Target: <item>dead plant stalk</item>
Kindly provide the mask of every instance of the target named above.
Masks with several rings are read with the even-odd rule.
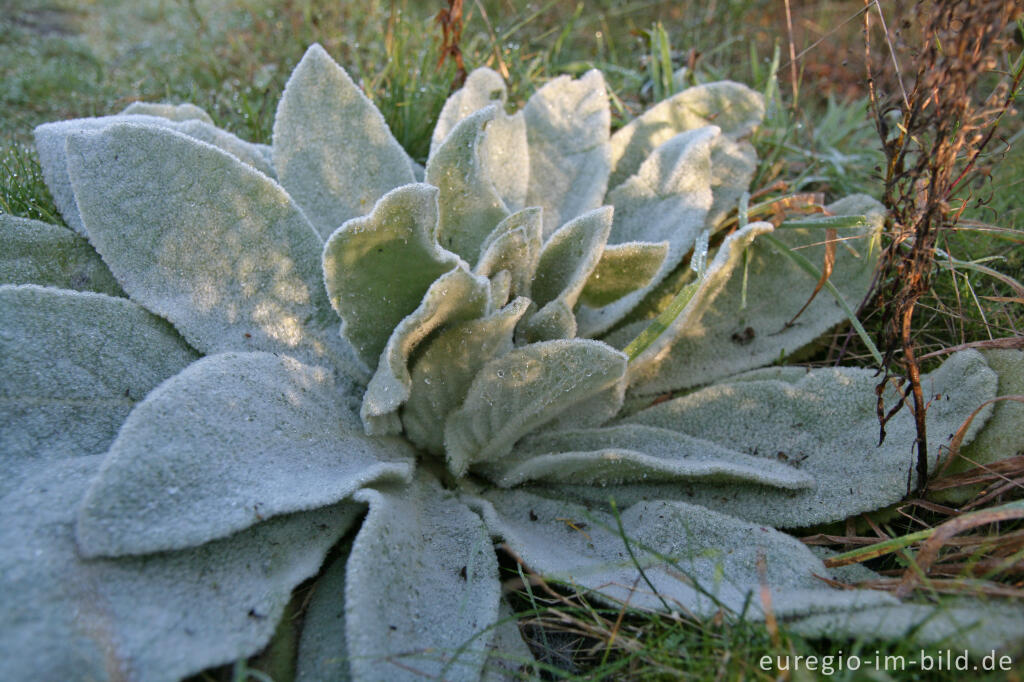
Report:
[[[884,440],[886,423],[910,398],[916,425],[917,492],[921,494],[928,481],[928,458],[925,417],[928,401],[922,388],[914,335],[914,312],[919,299],[929,291],[938,233],[954,226],[970,199],[969,188],[982,171],[981,153],[992,139],[1003,115],[1010,110],[1021,83],[1021,63],[1010,66],[985,95],[981,92],[1007,53],[1006,29],[1022,12],[1016,0],[943,0],[913,3],[898,20],[903,41],[908,33],[920,33],[911,47],[900,45],[912,68],[901,71],[894,38],[886,26],[882,6],[875,0],[865,0],[865,58],[872,113],[886,158],[883,202],[888,210],[887,225],[890,241],[883,253],[875,290],[883,320],[882,345],[885,355],[885,375],[877,388],[880,438]],[[873,67],[872,16],[879,19],[888,45],[882,68]],[[881,395],[894,367],[901,379],[903,398],[887,413]],[[901,74],[914,72],[912,87],[907,91]],[[908,471],[908,494],[913,475]]]

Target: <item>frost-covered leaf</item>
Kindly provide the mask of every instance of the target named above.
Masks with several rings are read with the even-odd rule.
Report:
[[[439,188],[439,219],[436,234],[437,243],[458,254],[473,266],[481,257],[481,246],[497,225],[510,214],[485,166],[483,155],[483,142],[491,125],[500,114],[498,107],[492,104],[460,121],[428,161],[425,178],[428,183]]]
[[[83,237],[63,227],[0,213],[0,240],[5,246],[0,258],[0,282],[12,284],[35,284],[60,288],[103,293],[115,296],[125,296],[123,291],[99,256]]]
[[[341,67],[337,65],[320,45],[314,44],[308,50],[289,78],[276,113],[273,132],[273,163],[281,183],[300,206],[325,239],[347,220],[368,213],[382,196],[392,189],[415,181],[411,160],[393,136],[380,112]]]
[[[711,144],[711,176],[712,204],[708,212],[705,224],[706,228],[715,232],[729,212],[737,208],[742,194],[748,191],[758,164],[756,152],[752,144],[745,140],[735,140],[725,135],[720,135]]]
[[[574,306],[589,277],[596,265],[608,237],[613,221],[613,210],[609,207],[603,207],[589,212],[567,223],[548,239],[544,245],[531,290],[531,298],[541,307],[558,298],[563,299],[570,308]]]
[[[609,305],[595,309],[583,306],[578,313],[581,335],[590,336],[601,333],[618,321],[676,266],[693,246],[705,226],[708,211],[712,204],[710,151],[712,143],[718,136],[718,128],[707,126],[675,136],[657,148],[628,180],[610,192],[607,199],[615,208],[614,220],[608,240],[609,244],[624,244],[632,242],[668,243],[668,253],[650,280],[643,287],[639,281],[634,289]]]
[[[453,93],[446,101],[440,113],[431,139],[430,154],[431,158],[457,124],[467,117],[492,104],[496,104],[503,107],[507,99],[507,88],[501,76],[490,68],[481,67],[474,70],[468,75],[462,88]]]
[[[369,503],[370,509],[354,542],[346,568],[346,637],[355,679],[408,680],[436,679],[476,681],[480,676],[492,627],[497,618],[500,593],[497,563],[489,537],[480,518],[442,488],[429,474],[420,473],[410,486],[383,486],[362,490],[355,498]]]
[[[941,467],[943,474],[956,474],[980,466],[985,466],[1001,459],[1024,454],[1024,403],[1010,399],[993,403],[991,415],[973,441],[959,449],[960,455]],[[998,375],[997,396],[1024,396],[1024,351],[1004,349],[981,350],[988,366]],[[930,491],[931,498],[950,503],[961,504],[972,498],[982,490],[983,484],[969,485]]]
[[[157,103],[137,101],[128,105],[121,113],[126,114],[136,114],[162,117],[174,121],[198,120],[214,126],[214,122],[207,112],[192,103],[183,103],[175,105],[167,103]]]
[[[721,81],[691,87],[656,105],[618,131],[611,137],[610,146],[611,174],[608,186],[615,187],[632,175],[655,148],[679,133],[710,125],[717,126],[726,137],[737,139],[749,135],[762,121],[765,111],[764,99],[760,94],[744,85],[729,81]]]
[[[1018,603],[989,599],[958,598],[944,601],[938,604],[910,604],[882,605],[867,609],[851,611],[834,610],[826,613],[816,614],[786,623],[786,629],[796,634],[810,638],[826,637],[834,641],[855,638],[860,640],[913,642],[921,646],[941,646],[945,651],[953,650],[958,657],[965,649],[980,657],[996,652],[1006,653],[1018,650],[1024,639],[1024,612]],[[933,657],[932,664],[943,650],[922,652]]]
[[[685,288],[664,313],[650,323],[642,332],[637,346],[627,346],[631,357],[629,372],[631,389],[644,394],[655,392],[652,386],[661,386],[661,368],[664,364],[673,362],[679,353],[678,340],[690,330],[699,326],[705,312],[728,282],[751,243],[758,235],[771,231],[772,227],[769,223],[758,222],[749,224],[727,237],[701,277]]]
[[[44,124],[37,127],[34,132],[36,145],[45,181],[64,220],[71,228],[83,235],[88,234],[79,212],[68,168],[67,139],[74,135],[99,131],[111,126],[125,123],[170,129],[215,146],[272,178],[273,171],[260,149],[260,145],[254,145],[200,120],[173,120],[160,116],[136,114],[122,114],[114,116],[78,119]]]
[[[368,386],[362,403],[361,414],[367,433],[389,433],[397,421],[394,415],[409,397],[412,384],[408,363],[413,351],[432,333],[447,324],[453,324],[480,317],[485,314],[489,301],[490,286],[487,279],[469,273],[463,264],[436,280],[427,291],[420,306],[401,321],[392,333],[380,357],[377,369]]]
[[[544,426],[543,431],[553,431],[578,428],[589,428],[601,426],[605,424],[620,411],[624,403],[628,376],[625,374],[617,381],[591,397],[576,403],[562,412],[553,420]]]
[[[83,680],[125,679],[169,682],[257,653],[269,640],[295,586],[315,573],[328,549],[356,521],[363,505],[352,503],[276,518],[239,534],[192,549],[135,558],[82,561],[75,550],[74,523],[76,504],[99,464],[99,456],[55,461],[1,501],[0,508],[0,589],[0,652],[4,677],[13,680]]]
[[[129,295],[146,308],[168,319],[195,348],[206,355],[230,350],[288,352],[320,362],[328,358],[344,365],[335,315],[330,311],[320,267],[322,244],[314,229],[280,186],[223,151],[169,130],[120,123],[93,134],[75,135],[68,139],[68,166],[78,204],[91,241]]]
[[[481,246],[482,255],[473,272],[490,277],[503,270],[510,272],[510,297],[529,296],[532,282],[539,261],[542,244],[542,231],[541,210],[537,208],[527,208],[513,214],[498,224]]]
[[[0,443],[0,495],[17,486],[23,463],[105,453],[133,406],[161,382],[177,373],[199,357],[167,323],[126,299],[40,287],[0,285]]]
[[[508,682],[525,679],[540,679],[533,656],[520,631],[516,616],[506,601],[502,600],[499,606],[498,621],[495,627],[487,659],[480,682]]]
[[[573,405],[586,400],[614,385],[625,373],[626,358],[623,354],[600,342],[578,339],[543,342],[519,348],[485,364],[472,383],[463,406],[450,415],[445,425],[445,446],[449,469],[458,475],[463,474],[471,463],[495,460],[507,454],[519,438],[535,428],[551,421]]]
[[[487,307],[488,310],[496,310],[502,307],[509,302],[511,296],[512,280],[511,273],[507,270],[502,270],[497,273],[488,279],[489,285],[489,301]]]
[[[520,112],[510,116],[499,110],[498,114],[486,128],[484,138],[479,150],[480,159],[485,173],[490,180],[509,211],[518,211],[526,206],[530,168],[528,146],[524,113]]]
[[[745,278],[741,269],[730,279],[697,322],[684,329],[667,355],[648,371],[637,375],[640,385],[635,389],[645,394],[653,394],[705,384],[725,376],[770,363],[797,350],[848,317],[833,297],[822,291],[791,326],[786,326],[807,300],[816,281],[768,243],[756,242],[750,247]],[[867,215],[870,226],[840,230],[833,272],[829,280],[855,309],[870,286],[878,249],[872,245],[882,220],[881,205],[869,197],[855,194],[826,207],[835,215]],[[773,236],[815,263],[823,263],[825,231],[819,228],[789,228],[776,231]]]
[[[743,521],[724,514],[681,502],[642,502],[622,512],[621,523],[636,559],[635,563],[611,513],[590,511],[582,506],[521,490],[495,490],[484,493],[479,501],[466,500],[475,508],[479,508],[491,533],[509,545],[531,569],[550,579],[567,582],[576,587],[594,591],[613,601],[628,601],[631,607],[660,609],[667,605],[700,616],[710,615],[722,607],[739,613],[753,592],[747,615],[759,613],[758,591],[763,582],[775,593],[821,587],[821,581],[813,575],[828,576],[823,564],[800,541],[772,529]],[[640,577],[637,561],[657,593]],[[763,557],[764,575],[757,566]]]
[[[324,569],[317,581],[303,619],[295,679],[299,682],[346,682],[351,679],[349,656],[346,645],[345,588],[345,569],[350,547],[346,549]]]
[[[256,169],[271,178],[275,178],[275,172],[265,153],[265,145],[259,145],[247,142],[225,131],[198,120],[186,120],[174,124],[173,129],[195,139],[214,146],[236,157],[244,163]]]
[[[613,222],[613,211],[611,207],[601,207],[569,221],[550,237],[543,246],[530,291],[531,298],[541,309],[525,322],[525,335],[528,340],[535,341],[557,338],[570,338],[576,335],[576,325],[572,310],[599,261]]]
[[[399,188],[382,197],[370,215],[351,220],[331,236],[323,250],[323,274],[331,304],[343,320],[342,333],[352,344],[362,360],[374,369],[393,331],[401,320],[414,311],[433,282],[458,264],[459,258],[455,254],[438,247],[432,238],[438,217],[437,188],[417,183]]]
[[[132,412],[115,440],[99,475],[82,502],[77,539],[85,556],[114,556],[186,548],[234,533],[273,516],[335,504],[371,481],[409,478],[414,451],[400,439],[365,437],[352,410],[354,385],[334,378],[329,371],[266,353],[227,353],[203,358],[155,390]]]
[[[511,487],[529,481],[583,484],[615,485],[627,482],[709,481],[716,482],[745,482],[787,489],[810,488],[815,481],[810,475],[789,464],[767,460],[672,430],[635,424],[626,424],[594,429],[571,429],[528,436],[508,456],[480,470],[502,487]]]
[[[542,309],[530,315],[517,331],[517,344],[534,343],[548,340],[571,339],[577,336],[577,325],[575,316],[564,300],[557,299],[548,304]]]
[[[967,458],[953,462],[950,471],[959,471],[981,464],[988,464],[1000,459],[1024,453],[1024,404],[1014,401],[1001,401],[995,404],[991,416],[973,442],[963,448],[962,453]],[[1024,395],[1024,351],[1014,350],[987,350],[982,353],[988,365],[998,376],[998,396]]]
[[[669,242],[650,243],[644,242],[630,242],[606,246],[598,264],[588,280],[581,294],[580,300],[586,306],[601,307],[620,299],[636,289],[646,287],[653,280],[665,261],[670,249]]]
[[[402,412],[402,421],[407,437],[418,446],[434,454],[442,454],[444,449],[443,425],[451,412],[462,405],[471,382],[485,363],[512,350],[514,328],[527,309],[529,302],[526,298],[518,298],[503,309],[489,316],[454,325],[440,333],[420,354],[412,367],[410,396]]]
[[[592,69],[577,81],[563,75],[552,80],[532,95],[523,111],[526,122],[530,168],[526,206],[542,206],[545,238],[566,222],[600,206],[608,185],[611,153],[609,138],[611,116],[603,74]]]
[[[440,148],[445,139],[460,121],[492,104],[497,104],[498,110],[496,116],[487,126],[483,139],[478,148],[482,170],[491,181],[508,209],[516,212],[525,206],[530,171],[525,122],[522,111],[510,116],[503,112],[507,97],[507,89],[500,75],[485,66],[470,72],[463,87],[451,95],[443,107],[431,139],[430,158]]]
[[[815,487],[799,492],[760,486],[712,483],[608,487],[600,490],[577,487],[562,492],[577,498],[605,502],[611,495],[623,506],[639,500],[674,499],[703,505],[752,521],[782,527],[803,527],[842,519],[898,502],[907,493],[908,475],[915,467],[914,455],[909,445],[915,441],[916,429],[911,412],[905,407],[888,422],[885,442],[879,447],[875,387],[880,378],[871,370],[852,368],[828,368],[809,371],[800,381],[774,380],[727,381],[657,405],[626,418],[624,422],[674,430],[768,460],[788,462],[815,479]],[[927,413],[929,452],[937,453],[971,412],[995,394],[997,378],[977,352],[969,351],[953,355],[941,368],[921,378],[928,395],[942,395],[931,403]],[[885,406],[895,405],[896,393],[890,386],[885,395]],[[984,414],[970,428],[966,443],[979,431]]]

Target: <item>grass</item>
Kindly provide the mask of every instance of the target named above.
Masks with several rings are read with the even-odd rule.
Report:
[[[193,102],[209,111],[218,125],[254,142],[269,142],[276,103],[290,70],[310,43],[319,42],[352,73],[383,112],[397,138],[416,160],[425,160],[434,121],[457,76],[452,61],[438,65],[440,31],[432,19],[443,3],[379,0],[358,3],[252,0],[140,0],[8,0],[0,17],[0,212],[61,223],[30,146],[32,127],[46,121],[116,112],[134,100]],[[754,141],[762,162],[753,186],[763,201],[796,193],[822,193],[832,198],[860,190],[878,196],[882,155],[874,127],[868,119],[859,41],[861,3],[837,0],[806,4],[788,24],[777,1],[716,0],[699,4],[647,0],[515,3],[510,0],[472,0],[464,4],[465,25],[460,46],[467,68],[487,64],[506,76],[514,109],[550,76],[598,67],[606,72],[612,97],[614,127],[695,80],[730,78],[748,83],[768,94],[770,115]],[[718,620],[706,622],[599,607],[564,586],[550,586],[508,561],[506,585],[517,590],[520,619],[550,677],[598,679],[809,679],[815,674],[760,668],[761,657],[831,654],[917,656],[917,649],[899,641],[871,644],[804,640],[780,626]],[[974,188],[964,220],[938,242],[945,254],[917,320],[921,354],[981,340],[1021,336],[1024,321],[1017,282],[1024,280],[1024,207],[1018,199],[1024,180],[1024,133],[1009,128],[991,175]],[[1001,525],[998,532],[977,528],[944,556],[946,567],[994,560],[1003,569],[983,574],[991,585],[1016,586],[1021,574],[1019,547],[1020,522]],[[870,521],[871,526],[817,529],[833,548],[863,548],[883,537],[906,538],[955,517],[951,509],[936,505]],[[843,362],[873,365],[869,352],[839,329],[829,351],[826,344],[810,361],[835,362],[839,346]],[[916,545],[908,541],[902,551],[871,559],[872,567],[896,577],[913,564]],[[880,330],[876,309],[869,305],[859,316],[875,339]],[[245,679],[250,675],[243,666],[206,675],[204,679]],[[952,672],[898,676],[902,679],[958,679]],[[863,679],[862,673],[844,670],[831,679]],[[262,671],[279,664],[264,658],[250,664]],[[984,480],[984,471],[949,484]],[[1022,471],[1010,467],[1003,475],[1020,477]]]

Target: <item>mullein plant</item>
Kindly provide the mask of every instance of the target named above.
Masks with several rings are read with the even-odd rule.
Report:
[[[814,370],[773,364],[841,322],[870,285],[882,215],[878,203],[859,195],[829,205],[823,218],[773,225],[726,217],[743,201],[757,161],[749,137],[765,115],[761,95],[732,81],[698,85],[665,100],[611,135],[609,101],[601,72],[551,80],[517,114],[506,113],[506,84],[490,69],[475,70],[442,110],[425,169],[407,156],[372,103],[320,46],[312,46],[293,73],[277,109],[272,146],[251,144],[215,127],[206,113],[191,105],[136,104],[118,115],[41,125],[35,135],[45,179],[69,228],[3,215],[2,225],[0,487],[0,671],[5,679],[174,680],[257,653],[268,644],[296,586],[317,575],[298,647],[298,680],[491,679],[532,660],[501,593],[495,544],[505,544],[532,570],[613,605],[757,619],[768,613],[806,636],[902,636],[989,648],[1021,636],[1023,614],[1004,604],[903,604],[887,593],[829,587],[832,573],[808,547],[778,529],[824,524],[895,503],[905,494],[915,425],[906,410],[893,418],[879,447],[873,371],[841,367]],[[927,415],[934,453],[979,404],[998,394],[999,376],[978,352],[961,352],[922,381],[935,396]],[[821,261],[825,228],[841,229],[830,288],[792,322],[814,284],[792,256]],[[1014,425],[994,419],[985,427],[993,443],[1017,437]]]

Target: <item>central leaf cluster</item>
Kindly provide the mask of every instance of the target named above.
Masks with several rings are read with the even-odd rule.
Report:
[[[595,69],[576,81],[563,76],[540,89],[516,115],[505,113],[506,85],[493,71],[478,68],[442,110],[425,170],[408,160],[345,73],[318,46],[311,49],[288,82],[275,126],[275,166],[280,180],[327,236],[323,264],[327,295],[343,322],[341,331],[369,379],[360,414],[368,435],[402,433],[421,450],[443,457],[454,476],[506,456],[521,437],[544,425],[600,426],[620,410],[629,381],[626,354],[606,343],[583,338],[612,328],[682,260],[684,256],[721,218],[723,207],[712,208],[716,198],[728,201],[749,182],[754,157],[748,143],[736,141],[750,132],[764,111],[759,95],[737,84],[721,83],[697,89],[662,112],[642,118],[613,137],[603,76]],[[378,130],[382,153],[346,166],[338,140],[322,140],[301,122],[312,118],[311,109],[339,107]],[[325,173],[343,171],[363,177],[363,186],[393,187],[373,204],[345,188],[323,190]],[[755,235],[771,228],[762,222],[735,234],[723,254],[739,253]],[[724,110],[729,134],[708,123],[701,109]],[[304,187],[319,184],[320,194],[303,197]],[[337,230],[328,227],[355,212]]]

